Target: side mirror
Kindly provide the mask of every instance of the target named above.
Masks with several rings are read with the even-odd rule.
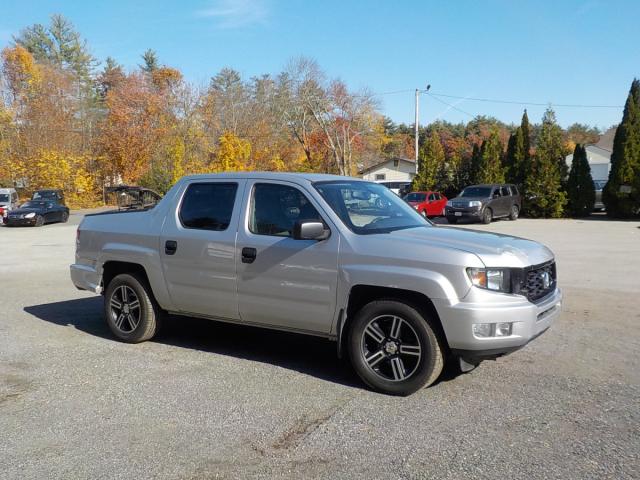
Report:
[[[329,230],[325,230],[325,225],[321,222],[313,220],[297,220],[294,225],[293,238],[297,240],[323,240],[329,237]]]
[[[496,193],[494,193],[492,197],[495,199],[500,198],[500,194]]]

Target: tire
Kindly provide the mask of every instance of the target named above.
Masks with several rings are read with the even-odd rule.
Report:
[[[428,218],[426,211],[427,210],[423,210],[419,213],[425,218]]]
[[[45,222],[44,221],[44,217],[40,215],[39,214],[36,218],[35,225],[37,227],[41,227],[43,226]]]
[[[509,216],[509,218],[512,222],[513,221],[517,220],[519,215],[519,209],[517,205],[513,205],[511,208]]]
[[[493,218],[491,208],[487,207],[484,211],[481,220],[483,224],[490,224]]]
[[[455,217],[446,217],[448,222],[448,223],[452,224],[456,224],[458,221],[459,220]]]
[[[65,211],[65,212],[62,213],[61,221],[62,223],[66,223],[68,221],[69,217],[69,213]]]
[[[150,288],[146,281],[134,274],[120,274],[113,278],[107,287],[104,298],[104,308],[106,321],[113,334],[120,340],[129,343],[139,343],[150,339],[159,331],[161,311],[154,298]]]
[[[408,304],[394,300],[382,300],[371,302],[363,307],[355,316],[349,332],[348,346],[352,365],[362,380],[372,389],[386,394],[404,396],[409,395],[435,382],[442,372],[444,364],[444,348],[441,340],[433,327],[430,319]]]

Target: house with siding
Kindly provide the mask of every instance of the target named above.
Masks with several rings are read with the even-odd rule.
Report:
[[[359,173],[363,179],[376,182],[411,182],[415,175],[415,171],[416,167],[415,160],[399,157],[392,157],[378,162],[361,170]]]
[[[607,181],[611,165],[610,162],[613,146],[613,139],[615,135],[616,127],[613,127],[603,134],[597,143],[584,146],[587,154],[587,159],[591,169],[591,175],[594,181]],[[565,157],[567,165],[571,168],[571,164],[573,159],[573,153]]]

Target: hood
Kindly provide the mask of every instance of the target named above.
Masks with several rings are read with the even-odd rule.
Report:
[[[553,253],[545,246],[537,242],[523,238],[489,232],[442,226],[436,226],[427,228],[416,228],[391,232],[390,234],[399,245],[403,242],[418,243],[460,250],[477,255],[487,267],[513,267],[520,268],[543,263],[553,259]]]
[[[452,202],[461,202],[465,203],[471,201],[486,201],[490,199],[491,198],[483,196],[479,196],[477,197],[456,197],[450,200]]]
[[[34,212],[38,213],[43,211],[43,209],[42,208],[32,207],[28,207],[24,208],[19,208],[11,210],[10,212],[12,215],[19,214],[25,214],[29,213]]]

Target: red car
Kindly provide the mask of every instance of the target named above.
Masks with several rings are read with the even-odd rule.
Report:
[[[404,197],[404,200],[416,209],[420,213],[426,217],[444,216],[444,209],[448,199],[442,194],[438,192],[426,191],[420,191],[418,192],[411,192]]]

